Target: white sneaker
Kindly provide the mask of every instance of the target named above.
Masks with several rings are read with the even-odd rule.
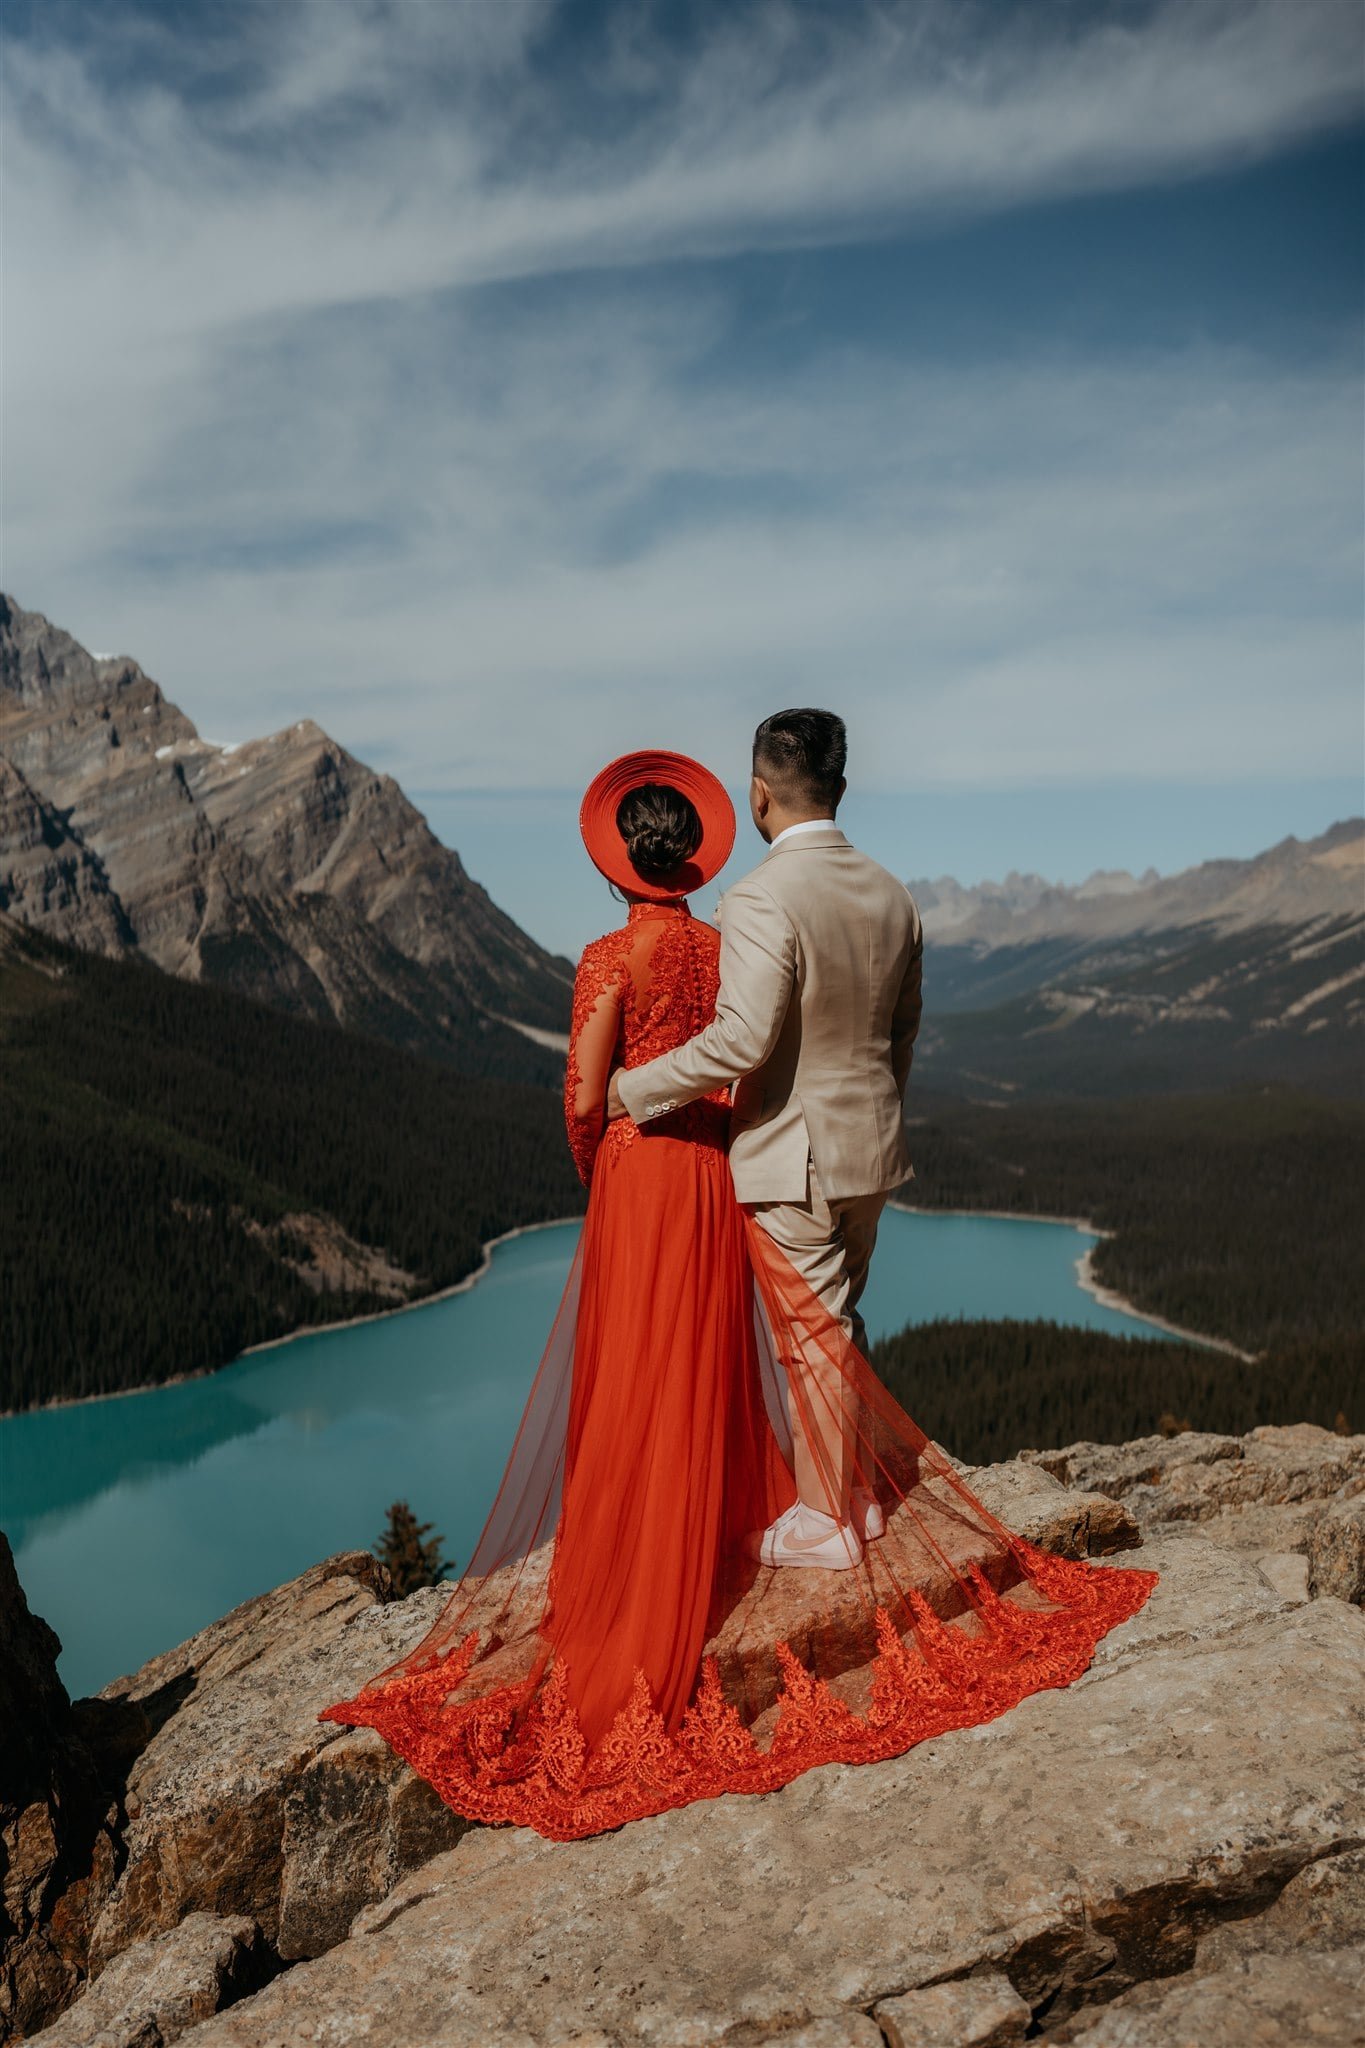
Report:
[[[803,1567],[834,1570],[854,1569],[862,1560],[864,1545],[852,1525],[837,1523],[832,1517],[799,1501],[763,1533],[756,1548],[759,1561],[771,1567]]]
[[[878,1540],[885,1533],[885,1518],[882,1508],[871,1491],[856,1487],[851,1494],[851,1522],[865,1543]]]

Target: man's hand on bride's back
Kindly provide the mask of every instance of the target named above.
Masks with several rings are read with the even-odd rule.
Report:
[[[606,1110],[608,1121],[614,1121],[626,1116],[627,1112],[621,1097],[619,1087],[619,1069],[614,1069],[609,1081],[606,1103]]]

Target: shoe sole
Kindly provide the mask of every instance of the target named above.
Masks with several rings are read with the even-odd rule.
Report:
[[[832,1570],[844,1570],[855,1569],[864,1560],[861,1547],[856,1557],[842,1551],[837,1559],[818,1556],[808,1553],[790,1553],[775,1557],[761,1554],[759,1561],[769,1568],[802,1568]]]

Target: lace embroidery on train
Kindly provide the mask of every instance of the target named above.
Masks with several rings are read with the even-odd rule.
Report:
[[[1035,1586],[1065,1611],[1031,1614],[998,1597],[978,1567],[973,1587],[994,1629],[973,1640],[941,1621],[924,1599],[910,1593],[918,1646],[902,1639],[885,1608],[876,1609],[877,1648],[867,1712],[857,1715],[781,1641],[775,1646],[785,1686],[767,1747],[761,1746],[724,1693],[715,1656],[705,1657],[697,1693],[676,1734],[669,1736],[638,1668],[632,1696],[591,1758],[566,1693],[567,1671],[558,1664],[538,1691],[514,1684],[463,1704],[453,1699],[479,1649],[477,1629],[437,1667],[357,1697],[353,1714],[327,1710],[321,1717],[374,1726],[457,1812],[476,1820],[529,1825],[550,1839],[571,1840],[720,1794],[769,1792],[821,1764],[883,1762],[928,1738],[990,1721],[1036,1691],[1068,1685],[1088,1667],[1098,1640],[1141,1608],[1158,1578],[1154,1572],[1097,1568],[1053,1556],[1014,1536],[1011,1549]]]

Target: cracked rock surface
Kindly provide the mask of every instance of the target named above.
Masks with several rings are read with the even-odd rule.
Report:
[[[42,2033],[47,2048],[127,2048],[132,2042],[148,2048],[166,2048],[200,2021],[262,1986],[276,1969],[257,1924],[245,1916],[227,1917],[192,1911],[173,1929],[132,1944],[103,1972],[79,2002]]]
[[[359,1914],[349,1939],[198,2029],[196,2048],[264,2048],[315,2041],[385,2048],[418,2040],[564,2042],[593,2035],[618,2043],[750,2045],[767,2039],[858,2040],[942,2040],[941,2013],[996,2001],[982,2041],[1022,2039],[1024,2022],[1052,2033],[1157,1979],[1191,1978],[1203,1942],[1225,1922],[1261,1915],[1295,1877],[1365,1842],[1365,1618],[1340,1600],[1287,1603],[1248,1562],[1190,1531],[1149,1542],[1143,1555],[1164,1577],[1142,1614],[1108,1638],[1090,1671],[1072,1688],[1036,1695],[993,1723],[928,1742],[887,1765],[818,1769],[771,1796],[708,1801],[583,1843],[552,1845],[523,1830],[476,1829]],[[1271,1984],[1278,1962],[1227,1963]],[[972,1992],[956,1981],[986,1974],[995,1982]]]
[[[444,1588],[395,1603],[373,1558],[343,1554],[243,1607],[74,1710],[74,1729],[116,1794],[106,1817],[110,1854],[76,1897],[85,1920],[35,1898],[34,1940],[60,1924],[65,1962],[50,2037],[65,2048],[150,2048],[189,2035],[197,2048],[467,2048],[634,2048],[764,2048],[1004,2048],[1029,2038],[1110,2048],[1247,2048],[1261,2042],[1360,2043],[1358,1987],[1365,1946],[1365,1617],[1314,1565],[1308,1535],[1350,1518],[1365,1484],[1365,1439],[1265,1430],[1246,1438],[1170,1439],[1029,1455],[971,1477],[998,1514],[1065,1547],[1140,1551],[1162,1580],[1140,1613],[1109,1635],[1073,1686],[1033,1696],[990,1724],[937,1738],[886,1764],[816,1769],[773,1795],[710,1800],[578,1843],[549,1844],[529,1830],[466,1828],[374,1734],[316,1722],[314,1715],[423,1634]]]
[[[1360,1604],[1365,1595],[1365,1435],[1343,1436],[1307,1424],[1260,1427],[1241,1437],[1194,1431],[1146,1438],[1119,1445],[1080,1443],[1055,1451],[1022,1451],[1017,1464],[1043,1469],[1067,1487],[1104,1495],[1127,1509],[1146,1533],[1177,1523],[1197,1523],[1214,1542],[1267,1559],[1305,1558],[1309,1569],[1299,1597],[1330,1595]]]

